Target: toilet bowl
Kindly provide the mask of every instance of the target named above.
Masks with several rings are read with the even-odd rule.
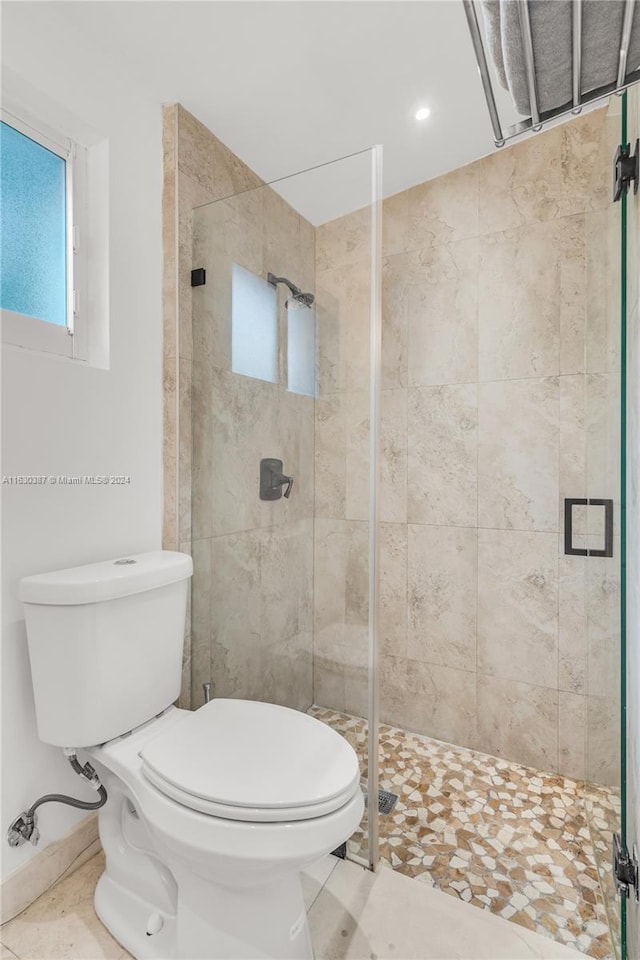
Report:
[[[46,743],[81,748],[88,753],[109,797],[99,813],[99,832],[107,863],[95,893],[96,913],[113,935],[135,958],[234,960],[238,958],[313,958],[313,954],[301,886],[300,871],[341,844],[357,827],[364,809],[357,758],[351,746],[332,729],[304,713],[269,703],[217,698],[193,713],[171,705],[179,692],[182,636],[191,559],[181,554],[159,552],[28,578],[22,584],[39,734]]]
[[[233,700],[214,700],[194,713],[173,708],[129,735],[87,751],[109,794],[109,802],[99,818],[100,834],[108,865],[98,884],[95,903],[99,918],[135,957],[233,958],[248,957],[309,958],[313,956],[300,882],[300,871],[343,842],[359,823],[363,810],[357,763],[353,764],[349,745],[333,731],[303,714],[270,704]],[[148,934],[149,925],[160,928]]]

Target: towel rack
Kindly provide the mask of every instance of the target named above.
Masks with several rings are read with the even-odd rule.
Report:
[[[629,87],[640,80],[640,68],[627,74],[627,57],[633,21],[635,0],[625,0],[618,58],[617,80],[583,94],[581,90],[582,46],[582,0],[572,0],[572,100],[562,106],[546,111],[539,111],[536,73],[528,1],[522,0],[517,4],[531,116],[514,124],[503,128],[499,115],[493,89],[490,70],[480,27],[476,0],[462,0],[486,100],[496,147],[501,147],[508,141],[532,131],[537,132],[548,122],[571,113],[578,114],[584,106],[606,98],[613,94],[620,94]]]

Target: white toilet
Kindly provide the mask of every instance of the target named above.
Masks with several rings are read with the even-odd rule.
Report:
[[[85,749],[107,790],[109,799],[99,813],[100,834],[107,866],[96,888],[95,905],[99,917],[121,944],[137,958],[225,958],[309,958],[313,956],[300,882],[300,870],[348,839],[364,813],[357,758],[351,746],[329,727],[303,713],[262,702],[215,699],[193,713],[172,707],[180,688],[185,614],[192,560],[181,553],[158,551],[27,578],[21,582],[40,739],[52,745]]]

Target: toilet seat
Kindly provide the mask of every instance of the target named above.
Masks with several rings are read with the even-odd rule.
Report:
[[[186,714],[184,719],[145,744],[139,753],[144,777],[166,796],[189,808],[221,819],[271,823],[312,819],[334,812],[347,803],[359,789],[360,774],[355,753],[346,741],[327,725],[303,713],[273,704],[251,701],[216,699],[195,712]]]

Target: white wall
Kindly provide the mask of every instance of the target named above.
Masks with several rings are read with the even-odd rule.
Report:
[[[43,745],[37,737],[22,608],[17,599],[18,582],[23,575],[161,547],[162,364],[161,275],[161,106],[132,91],[118,66],[93,49],[90,37],[76,34],[72,22],[74,5],[3,3],[2,64],[109,139],[109,246],[110,364],[107,370],[11,348],[2,350],[2,474],[130,474],[131,485],[115,487],[2,487],[2,818],[0,825],[3,878],[87,814],[58,805],[47,805],[40,814],[41,845],[10,850],[3,839],[9,820],[44,792],[63,791],[93,798],[70,771],[59,750]]]

